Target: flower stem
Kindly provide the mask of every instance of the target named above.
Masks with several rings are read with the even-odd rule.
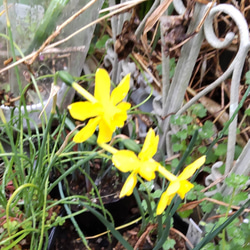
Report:
[[[231,198],[229,202],[229,203],[225,216],[225,218],[227,218],[229,214],[231,207],[233,203],[234,198],[236,189],[234,188],[232,193]],[[222,250],[225,250],[226,248],[226,229],[224,228],[222,232]]]

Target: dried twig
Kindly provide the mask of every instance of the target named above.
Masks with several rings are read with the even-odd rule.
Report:
[[[151,224],[153,225],[149,225],[146,230],[140,237],[134,247],[134,250],[138,249],[143,240],[145,239],[150,232],[151,231],[156,228],[157,225],[155,224]]]
[[[238,210],[242,207],[233,205],[230,206],[230,204],[207,197],[204,198],[200,200],[189,202],[185,204],[179,209],[178,208],[178,212],[180,212],[193,209],[198,206],[201,202],[206,201],[208,201],[214,203],[218,205],[223,205],[221,206],[229,207],[229,206],[233,209]],[[250,209],[244,209],[244,212],[249,213],[250,211]]]
[[[183,233],[178,230],[174,228],[170,228],[170,232],[171,231],[181,236],[188,244],[191,248],[192,250],[194,247],[193,245],[189,240]]]

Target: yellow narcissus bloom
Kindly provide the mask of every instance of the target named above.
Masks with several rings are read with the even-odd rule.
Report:
[[[155,172],[160,164],[153,159],[152,158],[156,152],[158,144],[159,138],[157,135],[156,137],[153,129],[150,129],[147,134],[144,144],[141,151],[137,157],[134,152],[127,150],[118,150],[113,152],[112,160],[114,164],[119,170],[123,172],[127,172],[132,171],[125,182],[120,194],[120,198],[126,195],[128,196],[132,194],[133,190],[136,185],[137,181],[137,174],[138,174],[149,182],[155,178]]]
[[[117,127],[123,127],[125,122],[127,118],[127,110],[131,107],[130,103],[122,101],[128,93],[130,85],[130,74],[126,75],[122,80],[118,86],[110,93],[110,78],[107,71],[103,69],[98,69],[95,76],[95,85],[94,96],[88,92],[78,84],[71,79],[65,72],[60,72],[59,75],[67,84],[71,85],[74,89],[85,97],[88,100],[74,103],[68,106],[69,111],[72,117],[75,119],[82,121],[89,119],[88,124],[84,127],[74,136],[73,141],[79,143],[86,141],[95,131],[98,125],[99,127],[99,132],[97,140],[97,143],[104,143],[110,141],[113,133]]]
[[[171,202],[175,195],[177,194],[183,199],[187,193],[192,189],[194,185],[187,180],[194,174],[196,170],[200,168],[205,162],[207,156],[202,156],[184,169],[181,174],[177,177],[167,170],[152,158],[157,151],[159,137],[155,135],[154,129],[150,129],[147,134],[146,138],[141,151],[138,156],[133,152],[129,150],[118,150],[109,145],[104,143],[99,145],[104,149],[113,154],[112,161],[119,170],[123,172],[131,172],[124,184],[120,193],[120,197],[128,196],[132,194],[137,182],[137,176],[138,174],[146,180],[149,181],[153,180],[155,177],[155,172],[157,171],[163,175],[170,183],[166,191],[162,195],[158,204],[156,212],[157,215],[160,215]]]
[[[162,194],[159,202],[157,208],[156,213],[157,215],[161,214],[170,203],[177,193],[179,195],[182,200],[185,197],[186,193],[190,191],[190,189],[192,189],[194,185],[187,180],[188,179],[194,174],[196,170],[200,168],[205,162],[207,156],[203,156],[198,159],[186,167],[178,177],[177,177],[169,172],[164,168],[161,165],[158,169],[158,171],[164,175],[170,182],[170,183],[166,191]]]

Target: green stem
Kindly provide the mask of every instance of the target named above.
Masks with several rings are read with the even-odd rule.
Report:
[[[42,248],[43,241],[44,237],[45,224],[46,214],[46,208],[47,196],[48,182],[48,178],[47,178],[45,183],[44,190],[44,196],[43,194],[44,198],[43,204],[42,217],[41,228],[40,239],[39,243],[38,250],[41,250]]]
[[[184,164],[188,156],[190,155],[193,148],[195,144],[196,140],[198,136],[198,130],[199,129],[195,130],[191,140],[181,159],[180,160],[180,161],[174,172],[175,176],[176,175]]]
[[[9,222],[10,224],[10,218],[9,220],[10,212],[10,207],[14,199],[18,194],[21,191],[25,188],[29,187],[33,187],[39,190],[38,186],[35,185],[31,183],[28,183],[24,184],[16,189],[8,201],[6,208],[6,221],[7,229],[9,237],[11,236],[10,227]]]
[[[43,176],[42,174],[44,170],[45,167],[43,163],[43,158],[45,154],[45,147],[47,140],[48,135],[49,137],[49,132],[51,127],[54,115],[55,114],[51,112],[47,126],[44,132],[44,134],[42,144],[39,150],[39,153],[37,161],[35,168],[37,175],[38,178],[41,178]]]
[[[42,144],[40,148],[38,157],[36,167],[35,169],[37,170],[38,178],[39,178],[44,175],[41,174],[44,172],[44,168],[43,163],[44,165],[43,158],[45,154],[45,147],[47,140],[49,136],[50,128],[51,128],[55,113],[56,113],[56,107],[57,95],[56,95],[54,96],[53,97],[53,102],[51,112],[50,114],[48,123],[44,133],[44,138],[42,142]],[[57,75],[55,75],[55,80],[54,78],[55,85],[57,82]]]
[[[221,225],[215,229],[210,231],[195,247],[193,250],[199,250],[209,242],[225,228],[235,219],[243,212],[245,208],[249,207],[250,203],[250,199],[243,205],[242,205],[240,209],[231,216]]]
[[[94,158],[97,154],[96,152],[91,154],[87,157],[86,157],[83,159],[79,161],[75,164],[72,166],[67,170],[59,177],[57,178],[55,182],[50,185],[48,189],[48,193],[50,193],[53,188],[68,175],[70,174],[85,163]]]
[[[88,247],[88,244],[84,235],[79,227],[77,222],[74,217],[70,217],[71,220],[79,236],[82,240],[82,241],[87,249],[90,250],[92,249]],[[60,195],[63,200],[65,197],[63,191],[62,185],[61,182],[58,183]],[[72,214],[70,209],[68,205],[66,204],[64,204],[64,207],[68,215]]]
[[[225,214],[225,218],[228,218],[229,212],[230,210],[234,199],[236,188],[233,188],[233,190],[229,204],[227,208],[227,210]],[[224,228],[222,232],[222,250],[225,250],[226,248],[226,229]]]

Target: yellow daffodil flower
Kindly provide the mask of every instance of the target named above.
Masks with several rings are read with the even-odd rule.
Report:
[[[155,133],[153,129],[150,129],[145,139],[145,141],[141,151],[138,156],[133,152],[129,150],[118,150],[109,145],[104,143],[99,145],[104,149],[113,154],[112,160],[114,164],[120,171],[125,172],[131,172],[124,184],[120,193],[120,197],[128,196],[132,194],[133,190],[136,185],[137,181],[137,173],[146,180],[149,181],[153,180],[155,177],[155,172],[157,171],[163,175],[170,183],[166,191],[162,195],[158,204],[156,212],[157,215],[160,215],[171,202],[177,193],[182,199],[183,199],[188,191],[193,188],[194,185],[187,180],[194,174],[196,170],[200,168],[205,162],[207,156],[202,156],[184,169],[181,174],[177,177],[167,170],[152,158],[157,150],[159,138]]]
[[[82,121],[89,119],[88,124],[84,127],[74,136],[73,141],[79,143],[86,141],[95,131],[97,126],[99,126],[99,132],[97,140],[97,143],[104,143],[110,141],[113,133],[117,127],[123,127],[125,122],[127,118],[127,110],[131,107],[130,103],[122,101],[126,96],[129,90],[130,84],[130,74],[126,75],[122,80],[118,86],[110,93],[110,78],[107,71],[103,69],[98,69],[95,76],[95,85],[94,96],[88,92],[78,84],[74,82],[72,76],[71,79],[66,72],[59,72],[59,75],[62,79],[66,83],[73,87],[73,88],[88,100],[74,103],[68,106],[69,111],[72,117],[75,119]]]
[[[105,144],[99,145],[113,154],[112,161],[119,170],[123,172],[127,172],[131,171],[131,173],[128,177],[124,184],[120,194],[120,197],[128,196],[132,194],[133,190],[136,185],[137,181],[137,174],[138,174],[145,179],[149,181],[155,178],[155,172],[160,164],[153,159],[152,158],[156,152],[158,144],[159,138],[157,135],[156,137],[153,129],[150,129],[147,134],[143,147],[138,156],[133,152],[129,150],[117,150]]]
[[[169,172],[164,168],[162,166],[158,167],[158,171],[163,174],[163,176],[167,178],[170,182],[170,183],[166,191],[162,194],[159,202],[157,208],[156,213],[157,215],[161,214],[170,203],[177,193],[179,195],[182,200],[185,197],[186,193],[190,191],[190,189],[192,189],[194,185],[187,180],[189,178],[194,174],[196,170],[200,168],[205,162],[207,156],[203,156],[198,159],[186,167],[178,177],[177,177]]]

